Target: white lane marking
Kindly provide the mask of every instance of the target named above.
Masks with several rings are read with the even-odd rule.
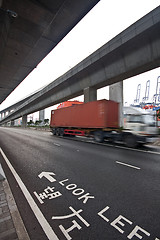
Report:
[[[47,178],[50,182],[54,182],[57,180],[51,176],[55,176],[55,173],[51,172],[42,172],[37,176],[40,178],[44,177]]]
[[[107,145],[108,147],[108,145],[114,147],[122,149],[125,149],[133,151],[142,152],[147,153],[160,155],[160,152],[151,151],[147,150],[136,149],[127,147],[113,145],[105,144],[103,145]]]
[[[54,145],[60,147],[62,145],[55,143],[54,144]]]
[[[145,149],[144,152],[149,153],[156,154],[160,155],[160,152],[149,151],[145,151]],[[142,150],[142,151],[143,151],[143,150]]]
[[[127,164],[122,162],[116,161],[117,164],[126,165],[124,166],[130,167],[135,169],[140,170],[140,168],[132,165]]]
[[[123,149],[134,151],[147,153],[151,154],[155,154],[160,155],[160,152],[150,151],[148,150],[136,149],[123,146],[113,145],[115,144],[102,143],[94,142],[93,140],[85,141],[87,140],[77,139],[79,140],[74,139],[74,141],[78,141],[85,142],[98,145],[113,147]],[[70,138],[65,138],[68,139]]]
[[[49,224],[40,210],[29,192],[19,176],[16,172],[12,165],[11,164],[1,148],[0,147],[0,152],[2,155],[8,166],[16,180],[24,195],[33,212],[42,228],[49,240],[53,239],[54,240],[59,240],[55,233]]]

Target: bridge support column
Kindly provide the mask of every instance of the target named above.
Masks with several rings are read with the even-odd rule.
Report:
[[[22,127],[26,128],[27,124],[27,115],[23,115],[22,118]]]
[[[15,126],[14,125],[14,120],[11,120],[11,127]]]
[[[119,102],[119,126],[122,127],[123,127],[124,123],[123,122],[123,81],[116,83],[109,86],[109,99],[114,101]]]
[[[44,123],[45,114],[45,110],[40,110],[39,113],[39,120],[40,120]]]
[[[97,89],[90,87],[88,87],[84,89],[84,102],[86,103],[92,101],[96,101],[97,99]]]

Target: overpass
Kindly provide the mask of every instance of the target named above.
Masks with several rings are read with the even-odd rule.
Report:
[[[0,119],[4,117],[2,117],[3,114],[5,118],[6,116],[7,111],[9,113],[10,113],[14,111],[15,111],[16,108],[20,105],[27,101],[30,97],[35,95],[38,91],[34,91],[36,92],[30,94],[24,98],[20,100],[12,105],[6,108],[1,111],[0,112]]]
[[[0,0],[0,74],[1,78],[0,85],[0,105],[6,98],[40,62],[68,33],[95,5],[100,0],[34,0]]]
[[[5,117],[6,117],[8,112],[8,114],[14,111],[22,104],[28,100],[44,88],[46,86],[44,86],[42,87],[41,88],[36,90],[30,94],[26,96],[22,99],[18,101],[12,105],[11,105],[8,107],[0,111],[0,120]],[[3,115],[5,116],[2,116]]]
[[[160,66],[160,7],[158,7],[146,15],[136,22],[89,56],[63,75],[58,78],[22,104],[13,112],[8,115],[5,119],[1,120],[0,124],[10,121],[34,112],[56,104],[58,103],[78,96],[84,94],[85,100],[86,101],[96,100],[96,90],[102,87],[116,83],[128,78],[153,69]]]

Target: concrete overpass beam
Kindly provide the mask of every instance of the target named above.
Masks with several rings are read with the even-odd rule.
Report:
[[[97,99],[97,89],[96,89],[92,87],[88,87],[84,89],[84,102],[86,103],[92,101],[96,101]]]
[[[9,15],[6,10],[5,10],[1,8],[0,9],[1,20],[0,23],[0,46],[1,44],[0,53],[0,59],[2,59],[4,52],[6,44],[7,41],[10,28],[11,19]],[[0,7],[2,4],[2,0],[0,0]]]
[[[24,127],[24,129],[27,125],[27,115],[23,115],[22,118],[22,127]]]
[[[109,86],[109,99],[114,101],[119,102],[119,126],[122,127],[123,127],[124,123],[123,125],[123,81],[116,83]]]

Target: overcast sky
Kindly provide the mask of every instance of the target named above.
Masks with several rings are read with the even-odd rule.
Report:
[[[111,1],[101,0],[78,24],[56,47],[37,67],[16,89],[0,106],[0,111],[18,101],[27,95],[47,84],[57,78],[77,64],[82,60],[114,37],[126,28],[152,10],[160,5],[160,0],[109,0]],[[124,101],[129,104],[133,103],[136,97],[137,85],[141,83],[141,99],[145,94],[145,88],[147,80],[150,80],[151,84],[150,89],[150,102],[152,99],[154,93],[155,95],[157,78],[160,74],[160,68],[147,72],[124,81]],[[108,98],[108,87],[98,91],[98,99]],[[83,100],[82,96],[79,100]]]

